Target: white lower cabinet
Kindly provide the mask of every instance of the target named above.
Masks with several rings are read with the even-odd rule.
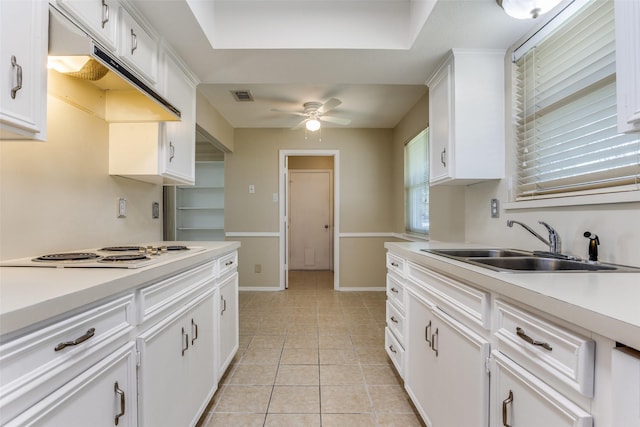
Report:
[[[213,299],[214,291],[212,286],[208,291],[200,295],[179,310],[146,331],[137,338],[137,344],[140,355],[140,366],[138,376],[138,386],[140,394],[139,406],[140,426],[182,426],[195,425],[203,407],[207,404],[217,386],[214,376],[214,344],[213,317],[214,303]]]
[[[217,379],[220,379],[230,364],[238,349],[239,343],[239,327],[238,304],[238,273],[234,272],[221,282],[218,288],[218,322],[217,322],[219,342],[217,343],[218,353]]]
[[[494,352],[492,358],[492,403],[491,408],[492,418],[491,427],[538,427],[542,426],[565,427],[590,427],[594,424],[592,416],[587,412],[500,352]]]
[[[489,373],[487,367],[490,345],[488,340],[474,332],[439,309],[410,284],[408,291],[408,306],[407,310],[409,321],[407,343],[405,375],[405,386],[422,417],[430,427],[451,426],[487,426],[489,421],[488,405],[489,397]]]
[[[11,421],[5,426],[79,426],[108,427],[112,426],[127,427],[137,425],[136,360],[134,344],[130,343],[111,354],[77,377]]]

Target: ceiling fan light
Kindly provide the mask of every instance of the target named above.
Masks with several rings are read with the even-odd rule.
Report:
[[[506,14],[517,19],[534,19],[554,8],[562,0],[496,0],[498,4],[502,7]]]
[[[318,119],[313,118],[308,120],[307,120],[305,124],[306,129],[313,132],[319,130],[320,128],[320,123]]]

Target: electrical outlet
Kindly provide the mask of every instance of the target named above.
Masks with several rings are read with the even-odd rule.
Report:
[[[251,184],[250,186],[249,184],[248,191],[250,194],[254,194],[255,192],[255,185]]]
[[[261,264],[255,264],[254,268],[254,272],[257,273],[261,273],[262,268]]]
[[[126,199],[124,198],[118,198],[117,211],[117,217],[120,218],[125,218],[126,216]]]
[[[152,218],[154,219],[158,219],[160,215],[159,204],[158,202],[153,202],[152,205]]]
[[[500,214],[499,213],[499,200],[497,199],[491,199],[490,209],[491,217],[492,218],[499,218]]]

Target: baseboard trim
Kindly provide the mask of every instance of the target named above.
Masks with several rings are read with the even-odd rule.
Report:
[[[351,292],[360,291],[365,291],[370,292],[368,291],[379,292],[384,292],[386,291],[386,287],[344,287],[340,286],[339,291]]]
[[[268,286],[263,287],[257,286],[242,286],[238,287],[239,291],[281,291],[280,287]]]

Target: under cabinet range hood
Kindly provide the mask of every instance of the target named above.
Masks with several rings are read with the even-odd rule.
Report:
[[[85,81],[105,92],[105,121],[112,122],[180,121],[181,116],[180,111],[145,82],[113,53],[104,48],[53,6],[49,8],[49,68],[66,77]]]

